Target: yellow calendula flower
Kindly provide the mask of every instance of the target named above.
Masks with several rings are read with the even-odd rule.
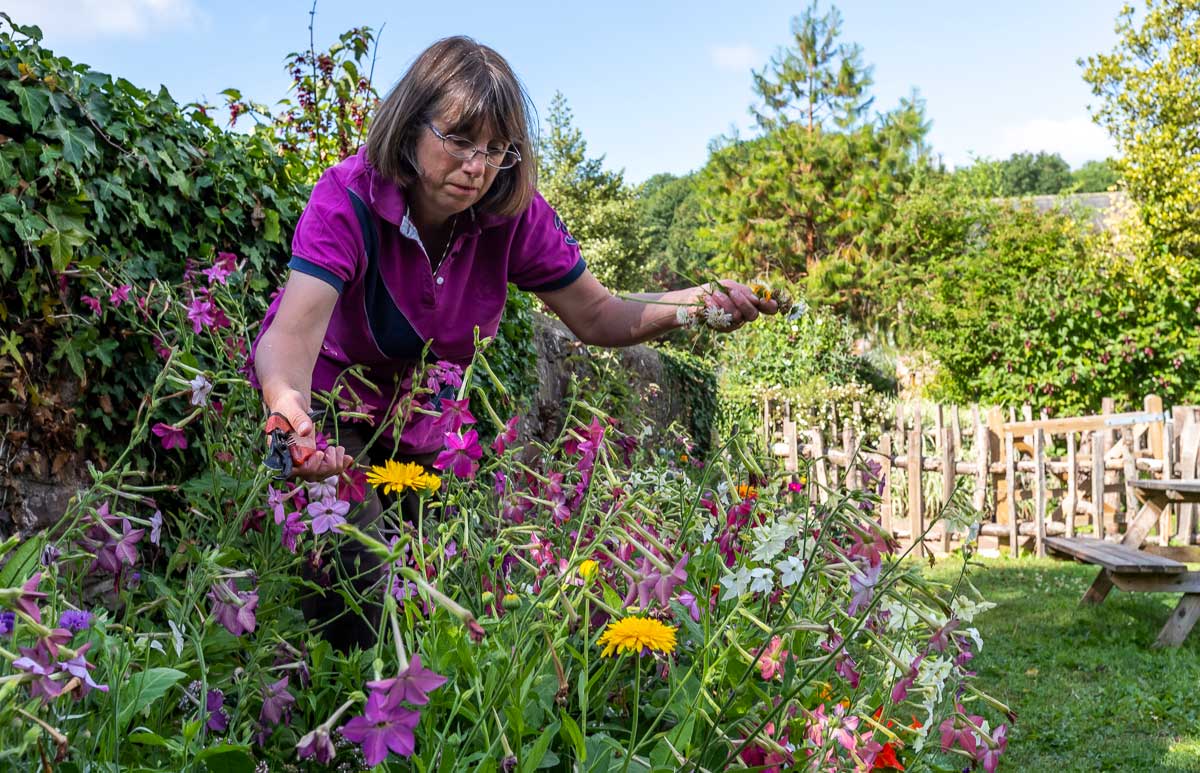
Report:
[[[588,559],[581,562],[578,571],[581,578],[587,582],[591,582],[596,576],[598,569],[598,563],[594,560]]]
[[[602,656],[611,656],[615,654],[638,654],[646,650],[668,654],[672,653],[676,646],[676,629],[652,618],[629,617],[610,622],[597,643],[604,646]]]
[[[394,460],[386,460],[384,466],[372,466],[367,475],[367,481],[376,488],[381,488],[385,494],[395,493],[402,494],[408,489],[416,490],[424,488],[424,478],[429,477],[421,465],[409,462],[398,462]]]
[[[428,473],[424,473],[418,481],[415,487],[420,493],[431,494],[439,490],[442,483],[441,477]]]

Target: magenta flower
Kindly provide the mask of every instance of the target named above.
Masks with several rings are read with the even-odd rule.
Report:
[[[290,552],[295,553],[297,549],[297,537],[305,532],[308,527],[307,522],[303,519],[302,515],[298,510],[287,514],[285,520],[282,524],[281,543]]]
[[[318,502],[313,502],[308,505],[307,511],[312,518],[312,531],[315,536],[332,530],[337,526],[346,522],[345,516],[348,512],[350,506],[349,502],[338,500],[328,497]]]
[[[1006,749],[1007,743],[1007,725],[1001,725],[992,732],[992,737],[996,744],[995,747],[988,747],[984,749],[982,754],[978,758],[986,773],[995,773],[999,762],[999,759]]]
[[[457,400],[442,398],[440,402],[441,414],[434,423],[434,428],[442,432],[457,433],[463,425],[475,424],[476,420],[469,410],[469,398]]]
[[[238,591],[231,580],[215,583],[207,595],[212,603],[212,614],[233,636],[240,636],[244,633],[253,632],[256,626],[256,617],[255,612],[258,602],[257,591]]]
[[[262,692],[263,703],[260,714],[260,720],[264,725],[275,726],[282,721],[286,724],[290,723],[290,710],[296,699],[287,691],[289,677],[285,677],[274,683],[265,687]]]
[[[302,737],[296,747],[299,759],[313,758],[318,762],[324,764],[331,762],[336,753],[327,730],[322,725]]]
[[[758,666],[763,680],[769,681],[776,678],[783,679],[784,667],[789,655],[788,651],[783,648],[782,638],[777,635],[772,637],[770,642],[759,657]]]
[[[109,302],[114,306],[118,306],[122,303],[127,300],[131,289],[131,285],[126,284],[118,287],[112,292],[109,298]]]
[[[373,767],[386,759],[390,751],[402,756],[410,756],[415,748],[414,730],[420,718],[419,711],[401,708],[386,709],[384,693],[372,692],[368,699],[363,715],[355,717],[341,727],[341,733],[348,740],[360,744],[367,764]]]
[[[41,624],[41,616],[38,601],[45,598],[47,594],[36,590],[43,575],[39,572],[33,575],[23,584],[21,592],[16,596],[15,607],[37,623]]]
[[[445,683],[447,678],[423,667],[419,654],[414,654],[407,668],[403,669],[395,678],[368,682],[367,686],[384,694],[385,698],[383,707],[388,710],[396,709],[403,701],[415,705],[424,705],[428,703],[428,693]]]
[[[476,461],[482,457],[482,450],[479,445],[477,432],[473,429],[463,434],[445,433],[445,450],[440,453],[433,465],[436,469],[445,470],[449,468],[454,475],[461,478],[473,478],[477,467]]]
[[[505,429],[497,435],[492,444],[492,449],[498,454],[503,454],[508,446],[516,441],[518,436],[517,428],[519,420],[519,416],[513,416],[506,422]]]
[[[138,559],[138,552],[135,546],[145,533],[145,529],[132,529],[129,519],[122,517],[122,536],[112,544],[112,550],[118,560],[122,563],[132,566],[136,564]]]
[[[170,450],[175,448],[184,449],[188,448],[188,442],[183,430],[174,426],[159,422],[154,425],[151,431],[160,438],[162,446],[165,450]]]
[[[232,269],[220,263],[217,263],[201,272],[207,279],[210,287],[218,283],[223,284],[227,284],[227,278],[232,273]]]
[[[81,295],[80,300],[91,309],[94,314],[98,316],[101,314],[101,302],[96,298],[86,295]]]
[[[929,649],[940,653],[944,652],[949,643],[949,635],[962,623],[956,618],[951,618],[947,623],[937,630],[930,638],[928,644]]]
[[[285,508],[284,504],[283,493],[272,486],[268,484],[268,505],[273,509],[274,520],[276,524],[283,524],[285,517]]]
[[[217,308],[206,295],[194,296],[187,308],[187,318],[192,322],[194,333],[199,334],[203,329],[214,326],[217,321]]]
[[[984,720],[981,716],[973,715],[969,716],[967,721],[962,720],[957,714],[965,712],[961,704],[956,707],[958,712],[944,720],[939,727],[941,738],[941,747],[943,751],[949,751],[952,746],[957,745],[972,756],[976,756],[978,749],[978,742],[975,733]]]

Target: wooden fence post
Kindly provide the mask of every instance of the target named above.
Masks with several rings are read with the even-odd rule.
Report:
[[[1136,497],[1133,484],[1138,476],[1136,465],[1136,440],[1132,426],[1125,426],[1121,432],[1124,448],[1123,469],[1125,504],[1124,521],[1127,529],[1132,525],[1140,506]]]
[[[943,554],[949,553],[950,547],[950,532],[945,516],[955,489],[956,472],[955,467],[954,444],[952,438],[952,429],[943,427],[941,440],[942,488],[942,523],[941,550]]]
[[[959,406],[956,404],[951,406],[951,424],[953,443],[953,454],[954,458],[958,458],[962,449],[962,445],[961,428],[959,412]]]
[[[989,448],[988,458],[1003,462],[1007,459],[1006,448],[1004,444],[1002,426],[1004,422],[1002,410],[998,406],[994,406],[989,409],[987,416],[987,440]],[[1008,510],[1007,503],[1009,484],[1006,478],[1001,474],[997,474],[994,478],[994,488],[993,509],[998,524],[1004,524],[1008,522]],[[990,468],[987,475],[992,479]]]
[[[827,499],[829,482],[827,471],[826,451],[822,431],[818,429],[809,432],[810,440],[813,446],[813,456],[818,488],[818,502],[824,504]]]
[[[1017,514],[1016,488],[1015,449],[1014,438],[1012,432],[1005,432],[1005,462],[1006,466],[1005,477],[1007,490],[1006,507],[1008,517],[1010,537],[1010,554],[1015,558],[1019,557],[1019,526]]]
[[[987,483],[990,477],[991,445],[987,427],[982,421],[981,413],[978,405],[973,405],[972,410],[975,454],[977,463],[974,493],[972,502],[975,509],[980,513],[984,513],[987,502]]]
[[[1076,432],[1067,432],[1067,457],[1068,461],[1067,476],[1067,491],[1062,507],[1065,518],[1065,536],[1069,538],[1074,536],[1075,526],[1075,516],[1078,500],[1078,494]]]
[[[1094,528],[1097,539],[1105,539],[1105,460],[1107,430],[1095,430],[1092,434],[1092,498],[1095,509],[1094,520]]]
[[[847,460],[846,473],[844,478],[845,486],[851,490],[860,488],[858,472],[858,467],[856,463],[857,449],[854,429],[851,420],[847,419],[843,422],[842,441]]]
[[[892,494],[892,439],[890,433],[884,432],[880,439],[880,445],[879,449],[881,457],[880,461],[881,465],[880,474],[882,476],[883,490],[881,497],[881,525],[887,535],[892,536],[895,518]]]
[[[1038,558],[1043,558],[1045,554],[1045,546],[1046,528],[1045,521],[1047,501],[1045,473],[1046,473],[1045,446],[1045,437],[1043,430],[1039,428],[1034,432],[1035,482],[1035,553]]]
[[[919,559],[926,555],[924,543],[925,518],[922,483],[922,445],[920,428],[918,424],[909,432],[907,460],[909,528],[915,554]]]

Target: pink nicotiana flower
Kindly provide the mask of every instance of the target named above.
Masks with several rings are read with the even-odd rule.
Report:
[[[216,307],[206,295],[194,296],[187,308],[187,317],[192,323],[194,333],[198,334],[206,328],[212,327],[216,321]]]
[[[441,415],[435,420],[434,428],[439,431],[447,433],[457,433],[465,425],[475,424],[477,420],[469,411],[469,398],[458,400],[443,398],[440,402]]]
[[[445,450],[440,453],[433,465],[437,469],[444,470],[449,469],[456,476],[462,478],[473,478],[477,467],[476,461],[482,457],[482,450],[479,445],[477,432],[472,429],[463,434],[445,433]]]
[[[237,591],[232,579],[215,583],[207,595],[212,604],[212,614],[232,635],[237,636],[254,631],[256,627],[256,617],[255,612],[258,602],[258,595],[256,591]]]
[[[110,294],[109,301],[114,307],[120,305],[127,300],[131,289],[131,285],[127,284],[118,287]]]
[[[201,272],[207,278],[209,286],[211,287],[217,284],[227,284],[227,279],[233,270],[219,263],[205,269]]]
[[[782,679],[786,662],[789,657],[788,651],[783,648],[783,642],[781,637],[777,635],[772,637],[767,647],[763,649],[758,665],[762,679],[769,681],[777,678]]]
[[[209,396],[213,387],[212,383],[202,374],[197,374],[197,376],[188,383],[191,390],[190,404],[195,407],[203,407],[207,405]]]
[[[184,449],[188,448],[188,442],[183,430],[179,428],[158,421],[152,428],[152,433],[159,437],[164,450],[170,450],[175,448]]]
[[[42,576],[42,572],[38,572],[33,575],[22,585],[22,589],[15,602],[15,607],[37,623],[41,624],[41,616],[38,604],[39,600],[46,598],[47,593],[36,591]]]
[[[363,715],[355,717],[341,727],[341,733],[348,740],[361,745],[366,764],[373,767],[384,761],[391,751],[402,756],[410,756],[415,748],[414,730],[420,718],[419,711],[402,708],[387,708],[385,695],[380,692],[372,692],[368,699]]]
[[[160,510],[156,510],[149,520],[151,525],[150,542],[155,545],[160,545],[161,535],[161,531],[163,524],[163,517]]]
[[[288,677],[284,676],[283,678],[262,688],[262,697],[263,701],[260,713],[260,722],[265,726],[277,726],[281,721],[285,724],[290,723],[291,706],[295,703],[295,699],[288,691]]]
[[[881,565],[870,566],[864,571],[860,570],[850,575],[849,581],[853,595],[847,610],[848,614],[855,615],[861,610],[869,606],[874,596],[874,589],[881,573]]]
[[[491,447],[495,453],[500,454],[504,453],[508,445],[516,442],[518,435],[518,428],[519,416],[513,416],[506,422],[504,430],[497,435],[493,442]]]
[[[102,311],[100,300],[94,297],[86,295],[82,295],[80,298],[81,302],[88,306],[95,315],[99,316]]]
[[[423,667],[419,654],[414,654],[407,668],[403,669],[396,677],[384,680],[367,682],[367,686],[384,694],[383,708],[390,710],[405,702],[415,705],[424,705],[428,703],[428,693],[441,686],[446,682],[447,678]]]
[[[229,717],[224,708],[225,698],[223,692],[218,689],[210,689],[206,695],[205,707],[208,717],[206,723],[207,728],[218,733],[225,732],[228,728]]]
[[[316,728],[301,738],[296,747],[299,759],[314,758],[318,763],[327,764],[332,761],[336,753],[327,729],[323,725]]]
[[[86,696],[91,690],[98,690],[102,692],[109,692],[108,686],[96,683],[90,675],[90,671],[95,669],[95,665],[87,662],[85,655],[86,651],[91,647],[91,641],[81,646],[76,652],[76,657],[58,663],[59,670],[79,679],[81,683],[80,697]]]

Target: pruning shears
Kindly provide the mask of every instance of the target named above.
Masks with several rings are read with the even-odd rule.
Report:
[[[276,472],[275,479],[283,480],[290,477],[294,466],[302,466],[317,451],[313,448],[299,445],[297,436],[294,429],[286,417],[277,412],[271,412],[267,418],[265,429],[270,444],[263,463],[270,469]],[[307,415],[316,423],[321,417],[321,411],[313,411]]]

